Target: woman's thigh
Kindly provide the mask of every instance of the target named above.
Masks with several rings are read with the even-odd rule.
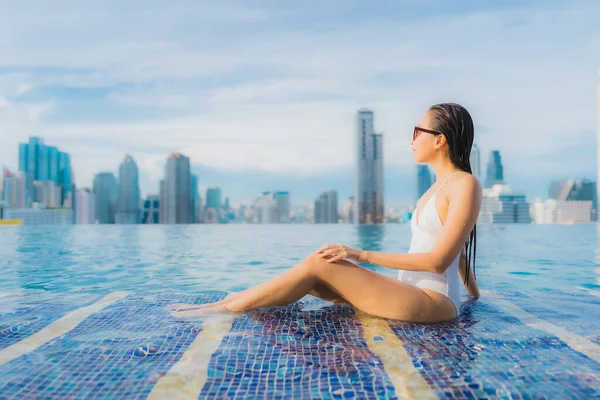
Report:
[[[341,298],[364,312],[381,317],[416,322],[437,322],[449,320],[456,318],[456,310],[450,299],[440,295],[434,298],[418,288],[391,277],[385,276],[353,263],[343,260],[339,262],[329,263],[315,253],[310,262],[319,284],[325,286]]]

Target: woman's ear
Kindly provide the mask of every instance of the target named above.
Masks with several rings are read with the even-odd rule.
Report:
[[[442,147],[446,142],[446,137],[443,135],[436,135],[436,139],[435,146],[436,144],[436,149]]]

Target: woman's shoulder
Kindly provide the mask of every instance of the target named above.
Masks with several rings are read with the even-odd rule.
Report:
[[[457,174],[454,184],[450,186],[449,191],[450,196],[453,197],[464,198],[464,196],[473,197],[482,197],[482,185],[477,177],[467,172],[462,172]]]

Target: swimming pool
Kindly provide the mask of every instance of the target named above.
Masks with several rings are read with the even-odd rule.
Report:
[[[310,296],[290,306],[256,311],[238,317],[173,318],[166,306],[173,303],[203,303],[213,301],[279,274],[325,243],[338,242],[365,249],[404,252],[409,248],[409,225],[357,226],[343,225],[200,225],[196,226],[79,226],[51,228],[4,227],[0,231],[0,399],[64,398],[284,398],[288,399],[371,398],[552,398],[600,398],[600,231],[597,225],[549,226],[537,225],[479,226],[477,279],[485,293],[478,302],[463,302],[459,320],[437,325],[409,324],[369,317],[350,308],[321,301]],[[381,272],[395,276],[395,271],[373,267]]]

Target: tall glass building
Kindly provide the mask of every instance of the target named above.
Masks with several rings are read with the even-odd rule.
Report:
[[[191,206],[192,210],[192,223],[198,223],[200,216],[200,196],[198,188],[199,181],[197,175],[191,174],[191,194],[192,200],[191,198],[192,204]]]
[[[78,189],[74,195],[74,220],[75,224],[95,224],[95,196],[92,190],[86,188]]]
[[[19,143],[19,170],[23,172],[25,176],[25,202],[28,207],[35,199],[35,192],[34,181],[51,181],[61,187],[63,195],[69,194],[72,190],[73,176],[69,154],[59,151],[57,147],[51,146],[47,146],[42,138],[38,137],[30,137],[28,143]]]
[[[332,190],[321,193],[318,199],[314,203],[314,224],[327,224],[331,223],[334,224],[338,223],[338,196],[337,191]]]
[[[165,217],[161,216],[161,223],[170,224],[188,224],[193,222],[193,207],[192,184],[192,177],[190,169],[190,162],[189,158],[179,153],[173,153],[167,160],[165,171],[165,178],[162,187],[161,200],[165,202],[162,208]]]
[[[485,185],[485,188],[491,188],[497,184],[504,184],[503,166],[502,164],[500,152],[497,150],[491,150],[490,156],[487,167],[487,173]]]
[[[130,155],[126,155],[119,168],[118,191],[116,224],[138,224],[140,221],[140,195],[138,169],[137,165]]]
[[[112,172],[103,172],[94,176],[93,189],[95,196],[95,221],[100,224],[114,224],[115,222],[118,191],[118,187],[116,178]]]
[[[276,203],[277,213],[277,222],[285,224],[286,223],[290,223],[290,196],[289,192],[279,191],[274,193],[274,198]]]
[[[206,193],[206,199],[205,203],[206,208],[210,208],[214,209],[219,210],[221,209],[222,201],[222,193],[220,187],[213,187],[211,188],[207,188]]]
[[[383,176],[383,135],[374,133],[374,113],[369,110],[359,110],[357,114],[356,139],[356,152],[355,198],[354,209],[355,223],[360,224],[376,224],[384,222],[384,199]]]

